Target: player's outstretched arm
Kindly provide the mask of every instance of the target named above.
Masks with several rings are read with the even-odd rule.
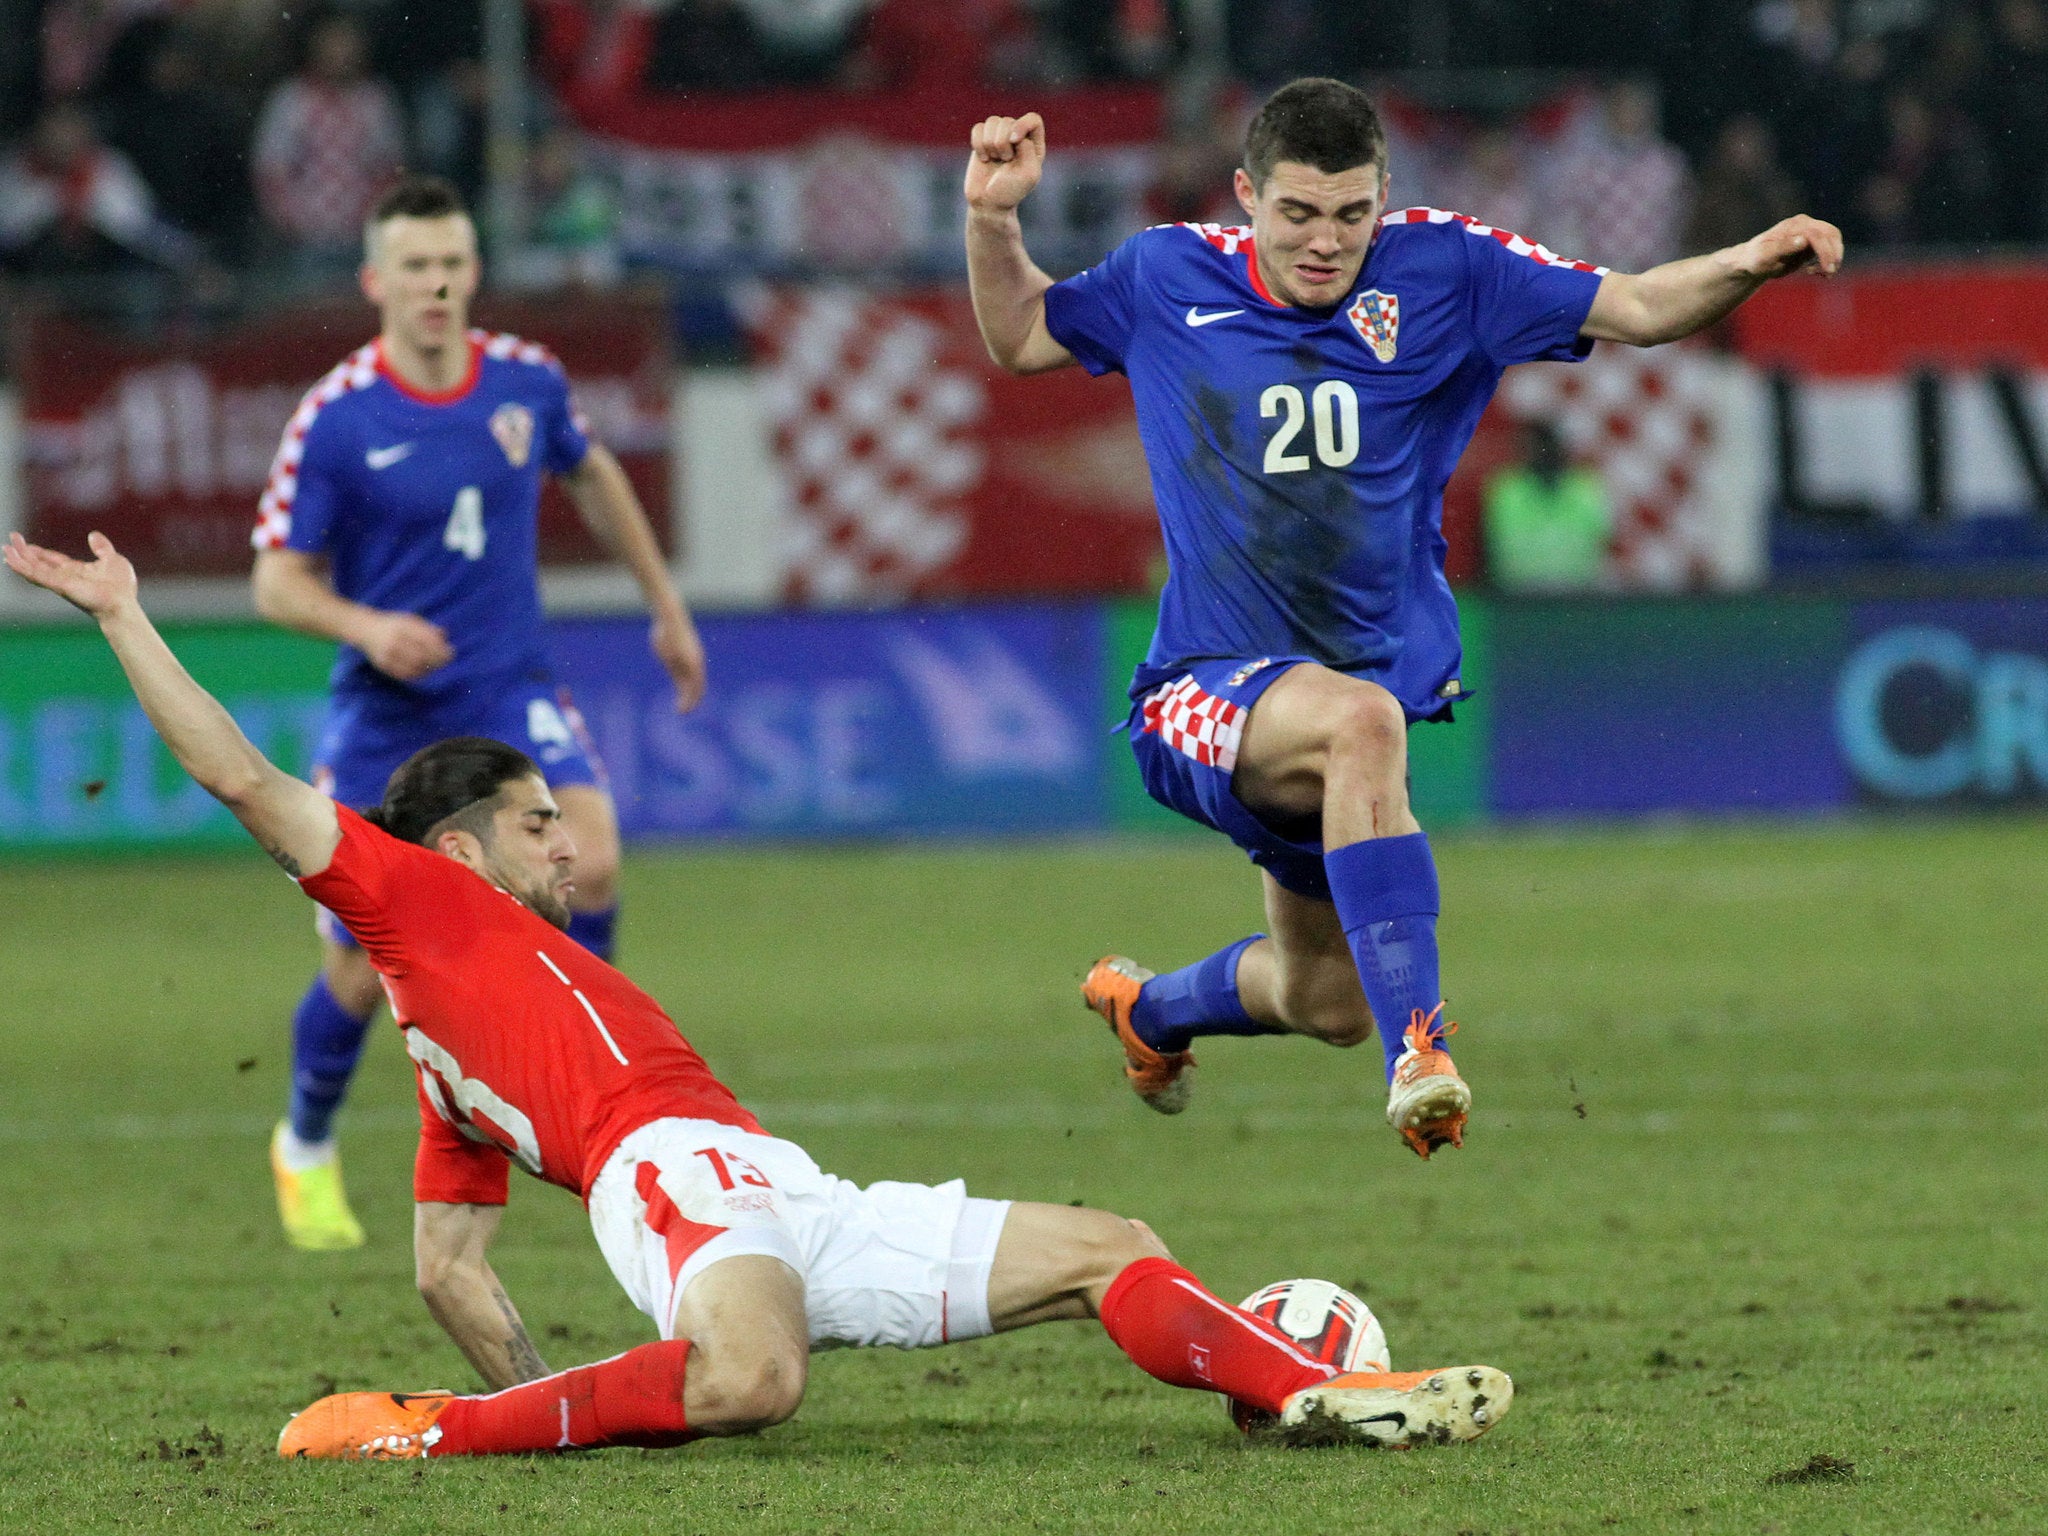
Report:
[[[453,659],[454,651],[441,627],[416,614],[376,609],[343,597],[334,590],[318,557],[294,549],[267,549],[257,553],[252,573],[252,596],[259,615],[271,622],[301,633],[356,646],[379,672],[400,681],[414,681]]]
[[[486,1252],[502,1217],[502,1206],[421,1202],[416,1204],[415,1237],[416,1283],[429,1311],[495,1391],[551,1374],[532,1343],[519,1314],[487,1261]]]
[[[135,569],[104,536],[94,531],[87,539],[95,559],[88,563],[30,544],[15,533],[4,551],[5,563],[20,576],[61,596],[97,620],[148,718],[182,767],[208,792],[227,806],[271,856],[294,877],[324,871],[341,837],[333,801],[269,763],[242,732],[230,714],[187,673],[141,608]]]
[[[626,472],[611,451],[594,443],[577,469],[563,480],[584,523],[605,548],[630,569],[653,617],[650,645],[675,684],[678,711],[690,711],[703,699],[707,684],[705,653],[690,614],[674,587],[656,537]]]
[[[1073,354],[1051,336],[1045,322],[1044,296],[1053,280],[1033,263],[1024,245],[1017,208],[1040,181],[1046,146],[1044,121],[1034,112],[1020,118],[992,117],[972,128],[970,158],[965,181],[967,254],[971,295],[977,321],[991,358],[1004,369],[1021,374],[1049,371],[1073,363]]]
[[[1596,339],[1650,347],[1696,333],[1730,313],[1767,281],[1806,270],[1831,277],[1842,264],[1845,243],[1838,227],[1802,214],[1783,221],[1739,246],[1666,264],[1637,275],[1610,273],[1603,279],[1582,333]]]

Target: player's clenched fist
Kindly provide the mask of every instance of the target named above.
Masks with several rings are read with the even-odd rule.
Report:
[[[1017,117],[991,116],[970,131],[971,153],[965,183],[965,196],[970,208],[985,211],[1014,210],[1039,182],[1046,150],[1045,125],[1037,112]]]

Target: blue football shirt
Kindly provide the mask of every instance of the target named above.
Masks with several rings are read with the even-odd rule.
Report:
[[[1579,336],[1604,272],[1457,214],[1409,208],[1381,220],[1355,288],[1333,309],[1294,308],[1274,301],[1258,275],[1250,229],[1200,225],[1164,225],[1134,235],[1096,266],[1051,287],[1046,297],[1047,328],[1093,375],[1118,370],[1129,377],[1170,565],[1153,642],[1132,684],[1134,698],[1179,674],[1190,660],[1299,655],[1388,686],[1413,719],[1439,716],[1460,693],[1456,606],[1443,573],[1442,490],[1508,364],[1584,357],[1592,344]]]
[[[452,662],[410,684],[379,674],[356,647],[342,646],[330,681],[336,690],[394,691],[431,705],[507,679],[545,674],[547,667],[537,569],[537,512],[543,474],[575,471],[588,451],[587,429],[571,401],[565,374],[546,349],[512,336],[470,333],[471,366],[464,382],[442,396],[422,393],[398,379],[375,342],[350,355],[305,396],[284,435],[260,508],[253,543],[257,549],[288,548],[326,557],[336,592],[372,607],[418,614],[443,628],[455,653]]]

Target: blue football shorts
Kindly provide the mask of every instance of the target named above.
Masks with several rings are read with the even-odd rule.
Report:
[[[413,754],[435,742],[457,736],[483,736],[516,747],[535,760],[551,789],[582,785],[606,787],[608,782],[594,744],[567,688],[549,682],[519,680],[504,686],[477,688],[448,703],[428,707],[384,693],[353,692],[331,695],[311,775],[314,786],[340,803],[359,810],[381,804],[390,775]],[[353,948],[356,942],[323,907],[315,919],[321,936]]]
[[[1239,744],[1250,710],[1266,689],[1292,667],[1312,659],[1298,656],[1210,660],[1191,663],[1186,671],[1134,702],[1127,724],[1130,744],[1147,792],[1162,805],[1225,835],[1286,890],[1311,899],[1330,900],[1321,842],[1289,838],[1256,815],[1235,796],[1232,781]]]

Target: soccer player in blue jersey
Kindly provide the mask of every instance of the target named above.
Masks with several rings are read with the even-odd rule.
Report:
[[[1386,139],[1367,97],[1337,80],[1301,79],[1274,93],[1252,121],[1235,187],[1250,226],[1172,225],[1140,232],[1092,268],[1057,284],[1029,259],[1016,210],[1042,175],[1046,128],[1036,113],[975,126],[966,181],[968,261],[976,315],[992,358],[1023,375],[1071,365],[1128,376],[1170,560],[1156,634],[1131,686],[1130,741],[1149,792],[1164,804],[1231,837],[1261,867],[1269,929],[1165,976],[1111,955],[1090,970],[1082,994],[1122,1041],[1130,1083],[1152,1108],[1175,1114],[1188,1102],[1193,1040],[1207,1034],[1299,1033],[1346,1046],[1380,1033],[1389,1083],[1388,1121],[1418,1155],[1461,1144],[1471,1095],[1446,1050],[1435,926],[1440,904],[1434,858],[1407,800],[1406,728],[1415,721],[1445,720],[1464,693],[1455,606],[1442,569],[1441,491],[1507,365],[1584,357],[1597,340],[1651,346],[1692,334],[1726,315],[1767,280],[1807,269],[1833,273],[1843,257],[1840,231],[1811,217],[1791,217],[1740,246],[1631,275],[1591,267],[1459,214],[1416,208],[1389,213]]]
[[[602,772],[572,701],[552,680],[537,584],[537,508],[543,475],[559,477],[592,532],[632,571],[653,616],[651,647],[675,682],[679,708],[693,708],[705,689],[703,649],[636,495],[615,456],[589,439],[559,364],[539,345],[468,329],[466,311],[480,279],[475,228],[452,187],[436,178],[410,178],[385,195],[367,221],[361,285],[380,315],[379,337],[341,362],[306,395],[286,431],[260,506],[253,580],[257,610],[278,625],[340,642],[314,778],[338,802],[356,808],[379,804],[391,771],[426,744],[460,734],[492,737],[520,748],[542,766],[579,854],[570,933],[602,958],[610,958],[616,913],[617,824]],[[294,1012],[291,1101],[270,1148],[281,1214],[289,1241],[306,1249],[354,1248],[365,1239],[343,1193],[333,1124],[382,993],[374,969],[345,929],[321,913],[322,968]]]

